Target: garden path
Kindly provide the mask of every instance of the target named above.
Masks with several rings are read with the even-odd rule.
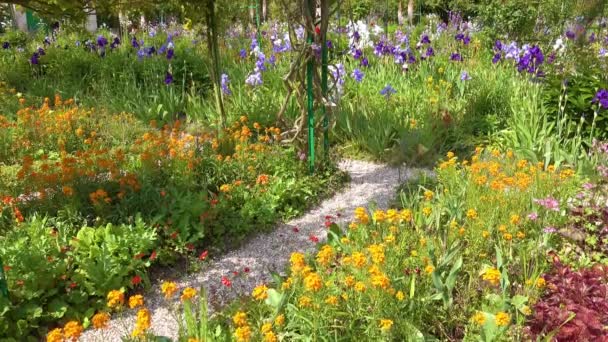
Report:
[[[407,179],[416,176],[420,170],[412,169],[400,169],[381,164],[352,160],[345,160],[339,163],[340,168],[350,175],[351,181],[344,189],[300,217],[279,225],[273,231],[257,235],[238,248],[209,261],[200,272],[177,279],[166,279],[176,281],[180,289],[190,286],[197,289],[202,286],[206,287],[211,310],[216,310],[239,296],[250,294],[255,286],[270,282],[272,272],[283,273],[291,253],[295,251],[307,252],[315,250],[315,240],[323,241],[327,237],[326,220],[343,225],[353,220],[353,212],[356,207],[374,204],[385,209],[394,198],[398,185]],[[154,334],[175,339],[177,334],[177,323],[159,289],[160,285],[156,285],[145,297],[145,302],[152,314],[152,330]],[[133,311],[111,321],[108,328],[100,331],[89,330],[83,334],[82,341],[121,341],[120,337],[129,333],[133,328],[135,319]],[[229,288],[222,283],[222,277],[228,277],[232,283]]]

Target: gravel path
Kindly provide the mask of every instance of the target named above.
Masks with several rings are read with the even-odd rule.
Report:
[[[197,289],[203,286],[207,289],[211,309],[216,310],[239,296],[249,294],[256,285],[271,282],[271,272],[282,273],[291,253],[295,251],[307,252],[315,249],[315,239],[324,240],[327,234],[325,226],[326,219],[339,224],[352,221],[353,212],[356,207],[374,204],[385,209],[394,197],[397,186],[406,179],[417,175],[418,170],[408,169],[404,171],[384,165],[360,161],[348,160],[340,162],[340,168],[350,174],[351,180],[347,187],[303,216],[279,225],[274,231],[256,236],[237,249],[226,253],[210,261],[200,272],[177,279],[157,279],[158,281],[169,280],[176,281],[181,289],[189,286]],[[177,334],[177,324],[164,299],[157,284],[145,297],[145,303],[152,313],[152,329],[155,334],[175,339]],[[103,334],[99,331],[89,330],[83,334],[82,341],[121,341],[120,337],[130,333],[135,320],[133,313],[128,313],[123,317],[115,318],[110,323],[109,329],[103,329]],[[230,288],[223,285],[221,281],[222,277],[228,277],[232,284]]]

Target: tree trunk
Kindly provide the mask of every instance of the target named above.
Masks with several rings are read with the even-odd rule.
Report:
[[[216,105],[220,120],[220,124],[217,131],[221,131],[225,126],[226,120],[226,116],[222,97],[221,88],[218,41],[218,33],[215,9],[215,0],[207,0],[207,15],[206,19],[207,27],[207,40],[209,55],[212,62],[211,65],[211,77],[214,87],[214,92],[216,103]]]
[[[413,25],[414,14],[415,0],[409,0],[408,3],[408,20],[410,25]]]
[[[397,12],[398,18],[398,22],[399,26],[402,26],[404,24],[403,7],[403,0],[399,0],[398,5],[398,14]]]
[[[262,0],[262,21],[266,22],[267,20],[268,8],[268,4],[269,0]]]

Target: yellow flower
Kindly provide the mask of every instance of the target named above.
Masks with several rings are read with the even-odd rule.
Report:
[[[418,252],[416,250],[412,250],[410,253],[410,254],[412,257],[416,257],[418,256]]]
[[[123,305],[124,303],[124,294],[122,291],[118,290],[113,290],[108,293],[107,298],[107,306],[111,308],[117,308]]]
[[[412,220],[413,214],[412,216],[412,211],[409,209],[403,209],[400,213],[401,219],[406,222],[410,222]]]
[[[425,200],[429,201],[433,199],[434,193],[432,191],[428,190],[427,189],[424,193]]]
[[[317,255],[316,259],[317,263],[323,266],[328,266],[334,256],[334,252],[333,248],[329,245],[324,245],[320,250]]]
[[[395,242],[395,236],[391,234],[387,236],[386,236],[384,240],[387,244],[389,244]]]
[[[470,219],[476,219],[478,216],[478,214],[476,210],[474,209],[469,209],[466,214],[466,217]]]
[[[277,326],[282,326],[285,322],[285,318],[283,314],[281,314],[275,318],[274,324]]]
[[[546,284],[546,282],[544,278],[541,277],[537,279],[535,283],[535,286],[540,289],[544,288]]]
[[[360,268],[364,267],[367,263],[367,258],[363,253],[359,252],[354,252],[352,255],[352,261],[354,266],[358,268]]]
[[[345,245],[350,243],[350,240],[346,237],[342,237],[340,241],[341,241],[341,243]]]
[[[336,306],[338,303],[338,297],[331,295],[333,296],[329,296],[325,299],[325,303],[331,305]]]
[[[399,218],[399,213],[394,209],[388,209],[386,213],[386,217],[388,221],[388,222],[392,223],[396,222]]]
[[[477,324],[478,325],[484,325],[486,319],[485,315],[481,312],[477,311],[475,314],[472,318],[473,322]]]
[[[511,319],[509,314],[504,312],[498,312],[495,317],[496,323],[499,326],[507,326],[510,322]]]
[[[507,229],[508,228],[504,225],[500,225],[498,228],[498,231],[501,232],[505,232]]]
[[[490,232],[489,232],[485,230],[483,231],[482,232],[482,237],[484,238],[488,238],[490,236]]]
[[[513,234],[508,233],[504,233],[503,236],[504,239],[508,241],[511,241],[513,236],[511,235]]]
[[[182,302],[188,300],[190,300],[196,296],[197,292],[194,288],[189,287],[185,289],[184,289],[180,298]]]
[[[231,186],[228,184],[224,184],[220,186],[219,190],[224,193],[227,193],[231,191]]]
[[[405,296],[403,292],[402,291],[398,291],[395,296],[398,301],[403,301],[405,298]]]
[[[524,315],[528,316],[532,314],[532,312],[528,305],[521,307],[521,311]]]
[[[524,239],[526,235],[524,232],[520,231],[518,231],[516,235],[518,237],[516,238],[523,239]]]
[[[426,216],[428,217],[432,212],[432,208],[430,207],[425,207],[422,209],[422,213]]]
[[[417,122],[418,124],[417,120],[413,119],[410,119],[410,129],[413,129],[417,127]]]
[[[306,296],[301,296],[298,302],[300,307],[304,307],[303,308],[312,306],[312,299]]]
[[[515,214],[512,214],[510,220],[511,224],[515,225],[519,224],[521,220],[519,215]]]
[[[368,247],[368,251],[370,252],[373,262],[379,264],[383,263],[385,259],[384,249],[383,245],[373,244]]]
[[[135,337],[139,337],[144,335],[146,331],[150,328],[151,324],[151,318],[150,311],[145,308],[141,308],[137,313],[135,327],[134,331],[132,332],[132,336]]]
[[[63,327],[64,335],[66,341],[77,341],[81,335],[83,331],[83,328],[78,321],[70,321]]]
[[[64,340],[62,330],[63,329],[57,328],[52,330],[47,334],[46,338],[46,342],[63,342]]]
[[[251,336],[251,330],[249,326],[248,325],[244,325],[237,328],[234,333],[234,337],[235,337],[237,342],[246,342],[250,340]]]
[[[323,285],[321,277],[316,273],[312,272],[304,278],[304,284],[307,290],[315,292],[319,291],[322,287]]]
[[[92,317],[91,321],[93,325],[94,329],[102,329],[107,328],[107,324],[110,319],[110,315],[107,313],[103,312],[99,312]]]
[[[239,311],[240,312],[235,313],[232,318],[233,323],[238,327],[239,326],[245,326],[248,324],[247,321],[247,316],[245,312]]]
[[[304,268],[306,264],[304,255],[303,254],[298,252],[293,252],[290,257],[291,269],[293,273],[297,274]]]
[[[344,282],[345,286],[350,287],[354,286],[354,285],[356,282],[355,278],[352,276],[350,275],[345,277]]]
[[[384,274],[381,273],[373,276],[371,281],[373,286],[378,287],[385,289],[386,289],[391,286],[390,285],[390,279]]]
[[[176,283],[172,282],[163,282],[161,286],[161,290],[165,297],[167,299],[171,298],[177,291],[178,290],[177,285]]]
[[[434,266],[429,264],[425,268],[425,272],[428,274],[430,274],[434,272],[435,268]]]
[[[282,283],[281,288],[284,290],[286,290],[290,288],[293,283],[293,279],[290,277],[289,277]]]
[[[373,218],[377,223],[381,223],[385,221],[386,220],[386,216],[383,210],[375,210],[373,214]]]
[[[451,151],[449,151],[446,155],[447,159],[450,159],[454,157],[456,155]]]
[[[255,287],[252,292],[252,297],[255,299],[260,301],[265,299],[268,298],[268,293],[267,295],[268,287],[265,285],[260,285],[256,287]]]
[[[366,289],[366,287],[364,283],[359,281],[359,282],[356,283],[354,289],[355,287],[355,291],[360,292],[364,292]]]
[[[272,330],[272,324],[267,322],[263,324],[260,329],[261,332],[264,333],[268,332]]]
[[[499,284],[501,278],[501,274],[499,270],[495,268],[489,268],[482,274],[482,278],[485,282],[486,281],[495,286]]]
[[[202,342],[198,339],[196,338],[190,338],[186,341],[189,342]]]
[[[391,328],[393,324],[393,321],[389,319],[381,319],[380,322],[380,329],[384,332],[388,332]]]
[[[269,331],[264,334],[264,342],[277,342],[278,340],[278,339],[274,333],[275,332]]]
[[[138,294],[138,295],[131,296],[129,299],[128,304],[131,309],[133,309],[144,305],[144,300],[143,296]]]

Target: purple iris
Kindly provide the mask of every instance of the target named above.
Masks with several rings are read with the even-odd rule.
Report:
[[[102,35],[99,35],[97,38],[97,44],[98,46],[103,48],[104,47],[108,44],[108,40]]]
[[[455,52],[451,54],[450,59],[450,60],[455,61],[463,61],[463,59],[462,57],[459,53]]]
[[[594,43],[596,41],[596,37],[595,33],[592,33],[589,37],[589,43]]]
[[[2,47],[4,49],[9,49],[10,47],[10,43],[8,42],[3,42]]]
[[[241,49],[239,53],[240,58],[244,59],[245,57],[246,59],[247,53],[246,49]]]
[[[389,84],[387,84],[380,92],[381,95],[386,96],[384,97],[388,100],[389,99],[391,95],[396,93],[396,90]]]
[[[171,60],[174,56],[174,50],[173,48],[169,48],[167,51],[166,56],[167,60]]]
[[[231,95],[232,93],[231,89],[229,88],[230,80],[227,74],[222,74],[221,77],[221,89],[223,94],[226,95]]]
[[[431,42],[429,36],[427,34],[423,34],[420,41],[421,44],[430,44]]]
[[[462,41],[464,38],[464,34],[462,33],[457,33],[455,36],[455,40],[458,41]]]
[[[327,40],[326,43],[327,48],[329,49],[333,49],[333,44],[331,40]]]
[[[359,41],[361,37],[359,33],[357,32],[359,31],[354,31],[353,37],[355,42],[358,42]]]
[[[30,59],[31,64],[34,65],[38,65],[39,63],[39,58],[40,56],[38,52],[34,52]]]
[[[496,53],[493,58],[492,61],[493,65],[494,64],[498,63],[501,59],[502,56],[501,53]]]
[[[433,48],[429,46],[426,51],[425,56],[427,57],[431,57],[435,55]]]
[[[356,59],[360,59],[362,56],[362,51],[360,49],[356,49],[353,54],[353,58]]]
[[[132,37],[131,42],[132,47],[138,49],[139,49],[140,45],[135,37]]]
[[[600,107],[604,109],[608,109],[608,90],[604,89],[600,89],[596,94],[593,100],[591,101],[594,103],[599,103]]]
[[[166,72],[164,83],[167,85],[169,85],[173,83],[173,76],[170,72]]]
[[[153,46],[149,47],[144,48],[144,53],[149,57],[151,57],[156,51],[155,47]]]
[[[40,55],[38,56],[42,56],[46,55],[45,50],[41,47],[39,47],[37,51],[37,53]]]
[[[250,50],[254,50],[259,46],[256,38],[252,38],[251,44],[250,46]]]
[[[369,62],[367,58],[368,57],[363,57],[360,62],[360,65],[364,67],[368,67],[369,66]]]
[[[145,56],[145,51],[143,49],[139,49],[141,50],[138,50],[137,55],[139,61],[142,61]]]
[[[503,47],[503,45],[501,41],[500,40],[496,40],[494,46],[494,50],[499,52],[502,51]]]
[[[356,68],[355,68],[351,75],[356,82],[361,82],[364,76],[364,74],[360,69]]]
[[[273,53],[268,60],[268,63],[272,65],[274,67],[276,63],[276,57]]]
[[[110,48],[113,49],[117,47],[119,44],[120,46],[120,39],[117,37],[115,37],[113,41],[110,45]]]
[[[461,81],[467,81],[471,79],[470,75],[465,71],[462,71],[460,78]]]
[[[262,75],[260,71],[258,71],[251,74],[246,78],[245,83],[251,86],[255,87],[263,84]]]
[[[463,44],[466,45],[468,45],[470,43],[471,39],[469,35],[466,35],[463,40]]]
[[[576,36],[574,32],[569,29],[570,30],[567,30],[565,34],[568,39],[573,40],[575,37]]]

